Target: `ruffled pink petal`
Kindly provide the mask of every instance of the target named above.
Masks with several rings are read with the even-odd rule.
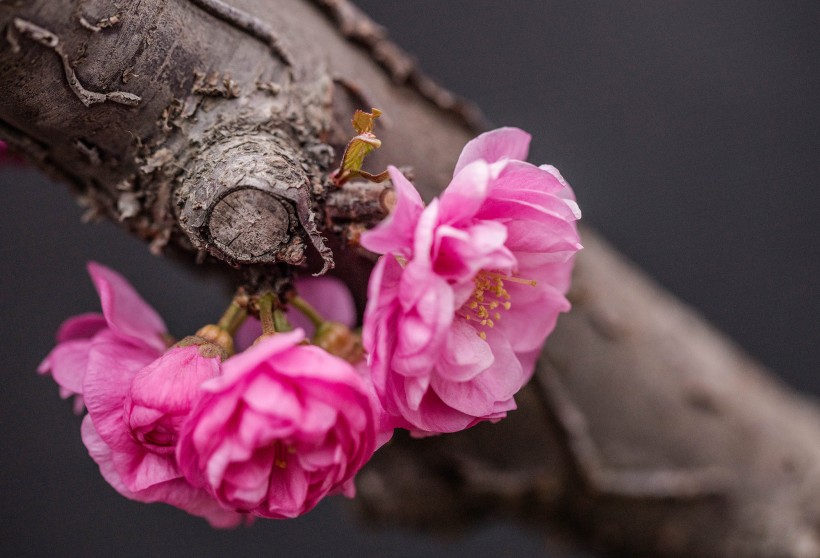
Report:
[[[508,225],[508,238],[507,247],[514,252],[525,251],[531,251],[524,245],[520,244],[522,238],[527,238],[530,242],[535,239],[530,235],[522,236],[525,221],[542,235],[542,243],[539,245],[549,247],[543,251],[567,251],[574,252],[580,249],[579,236],[574,223],[557,214],[537,205],[522,201],[500,200],[494,199],[488,201],[482,209],[480,219],[491,219],[498,215],[505,215],[505,221]]]
[[[297,438],[314,443],[318,437],[324,437],[338,420],[339,409],[327,402],[335,400],[336,404],[340,401],[356,401],[354,397],[343,387],[333,386],[332,390],[322,394],[314,394],[318,396],[305,403],[305,412],[301,420]],[[327,401],[322,401],[323,395],[327,397]],[[320,392],[325,391],[320,388]]]
[[[260,515],[273,518],[294,518],[306,512],[304,504],[308,494],[308,484],[304,470],[298,467],[287,467],[283,468],[273,467],[267,498],[268,502],[275,503],[275,508],[270,506],[266,512],[261,512]]]
[[[222,375],[206,382],[201,386],[203,390],[213,392],[221,391],[233,385],[236,380],[248,371],[269,360],[279,353],[285,351],[305,338],[304,330],[296,329],[290,332],[283,333],[268,337],[239,354],[232,357],[223,363]]]
[[[456,410],[442,402],[433,390],[428,390],[418,408],[410,408],[405,404],[403,390],[397,388],[391,380],[388,392],[390,399],[397,404],[397,411],[401,418],[396,419],[400,427],[408,429],[412,432],[441,433],[456,432],[470,427],[477,423],[479,419]]]
[[[220,358],[207,358],[201,355],[199,346],[188,346],[186,347],[174,347],[143,368],[134,376],[127,394],[133,404],[153,409],[161,413],[173,414],[186,413],[190,410],[192,402],[199,393],[199,386],[203,381],[218,376],[220,371]]]
[[[503,159],[511,159],[526,160],[529,150],[531,136],[522,130],[511,127],[503,127],[480,135],[466,144],[461,153],[454,171],[454,176],[458,174],[464,167],[476,160],[483,160],[490,164]]]
[[[272,469],[275,467],[273,450],[269,448],[243,455],[242,450],[248,451],[252,448],[234,446],[227,443],[221,448],[226,452],[227,466],[224,472],[224,476],[219,477],[220,496],[224,502],[242,509],[252,510],[263,504],[268,492]],[[212,484],[216,477],[211,473]]]
[[[83,419],[81,426],[81,434],[82,440],[92,458],[99,466],[101,474],[106,481],[122,495],[130,499],[136,499],[135,494],[126,487],[114,466],[112,458],[112,453],[111,449],[99,434],[94,426],[92,419],[90,415],[86,415]]]
[[[220,359],[216,357],[206,357],[201,354],[199,346],[174,347],[140,370],[134,377],[124,398],[122,418],[126,425],[130,438],[145,450],[165,456],[173,454],[184,418],[189,414],[193,404],[200,394],[199,386],[206,380],[218,376],[220,369]],[[131,452],[130,444],[126,449]]]
[[[414,232],[417,222],[424,208],[424,204],[419,194],[415,188],[396,167],[389,166],[388,170],[396,193],[397,201],[396,206],[391,214],[375,228],[362,234],[361,239],[361,245],[368,250],[379,254],[396,253],[409,256],[412,249]]]
[[[481,269],[508,270],[516,267],[517,261],[506,245],[508,229],[503,224],[495,221],[480,221],[467,228],[456,228],[446,225],[438,227],[434,252],[433,268],[436,274],[454,283],[471,282]]]
[[[414,411],[418,410],[424,397],[427,392],[431,379],[429,375],[421,375],[417,376],[409,376],[404,379],[404,387],[405,397],[408,407]]]
[[[50,371],[55,382],[62,388],[71,394],[83,394],[83,383],[88,364],[88,354],[93,341],[87,339],[80,339],[69,341],[65,341],[57,345],[40,365],[37,371],[42,374]]]
[[[541,353],[541,346],[536,349],[528,352],[518,352],[516,353],[521,363],[522,370],[524,375],[524,384],[530,381],[533,375],[536,364]]]
[[[274,379],[266,375],[259,375],[251,379],[242,393],[242,400],[252,409],[261,413],[267,413],[272,411],[281,416],[291,417],[300,422],[303,409],[299,396],[293,386]],[[261,421],[250,429],[258,431],[262,425]],[[249,443],[257,441],[246,437],[242,442]]]
[[[474,417],[483,417],[493,414],[496,404],[508,401],[524,384],[524,374],[519,361],[506,339],[491,332],[488,335],[488,342],[492,350],[494,359],[492,366],[469,381],[457,382],[447,380],[445,375],[440,373],[433,376],[431,386],[444,403],[457,410]]]
[[[149,452],[135,443],[132,452],[120,451],[114,452],[113,457],[114,464],[122,476],[124,482],[131,490],[138,491],[150,488],[158,484],[177,479],[183,476],[177,467],[172,455],[160,455]]]
[[[548,335],[553,331],[560,313],[569,311],[570,305],[564,295],[548,284],[534,287],[516,284],[505,284],[513,302],[510,309],[503,312],[500,320],[496,320],[495,328],[506,337],[515,352],[526,352],[535,350],[541,346]]]
[[[474,160],[456,173],[452,181],[440,196],[439,223],[452,225],[469,221],[479,209],[487,196],[490,185],[490,168],[485,160]]]
[[[484,371],[488,369],[493,365],[495,358],[489,344],[479,336],[476,330],[463,319],[456,319],[453,323],[447,337],[447,342],[440,363],[437,368],[437,373],[449,381],[464,382],[471,380]]]
[[[84,419],[81,430],[83,441],[91,456],[97,463],[104,478],[121,494],[131,499],[146,502],[154,502],[162,499],[145,489],[170,479],[164,478],[157,482],[148,484],[143,482],[138,484],[126,480],[122,473],[122,466],[123,454],[114,451],[100,435],[93,422],[93,417],[89,414]],[[180,474],[170,478],[178,478]]]
[[[575,196],[568,182],[566,181],[557,168],[552,165],[547,164],[543,164],[538,167],[548,172],[554,176],[562,186],[562,191],[563,197],[566,197],[570,199],[575,200]]]
[[[432,250],[435,238],[436,227],[438,223],[439,207],[439,200],[435,199],[424,210],[418,220],[414,233],[412,259],[415,264],[429,267],[432,255]]]
[[[164,493],[157,500],[177,507],[193,515],[205,518],[211,526],[217,528],[234,528],[241,524],[248,516],[233,510],[225,509],[208,494],[205,490],[196,488],[187,483],[184,479],[177,479],[162,487]]]
[[[106,327],[107,323],[104,316],[98,313],[87,313],[71,317],[62,323],[57,332],[57,339],[58,343],[75,340],[84,339],[90,339],[97,333]]]
[[[349,363],[317,347],[308,345],[295,347],[292,351],[285,351],[279,354],[273,367],[277,374],[293,378],[296,386],[301,382],[311,382],[311,392],[323,389],[321,385],[332,386],[335,392],[328,395],[332,398],[344,396],[349,388],[359,392],[365,391],[364,382]]]
[[[541,222],[529,220],[512,221],[506,224],[510,239],[507,243],[507,247],[511,250],[518,260],[520,266],[523,255],[561,254],[561,258],[553,259],[555,263],[568,261],[570,257],[580,249],[580,238],[576,232],[559,224],[557,220],[545,217]],[[559,237],[551,236],[550,231],[563,235]]]
[[[364,326],[362,332],[362,339],[364,348],[370,356],[372,366],[377,370],[383,369],[384,355],[388,354],[387,346],[391,344],[388,340],[396,330],[395,323],[397,318],[392,306],[398,303],[397,299],[402,271],[402,267],[392,255],[385,255],[378,260],[371,273],[368,283],[368,299],[364,314]]]
[[[510,160],[497,163],[492,167],[496,174],[490,189],[492,195],[503,191],[512,192],[523,190],[538,191],[558,196],[568,185],[560,178],[544,166],[540,167],[524,161],[516,160]]]
[[[122,440],[121,434],[125,431],[125,424],[123,420],[123,403],[135,374],[159,356],[159,352],[142,346],[138,347],[123,342],[112,333],[106,332],[96,337],[89,353],[88,368],[84,381],[83,390],[88,410],[101,437],[111,446]]]
[[[454,317],[454,295],[452,289],[445,280],[426,271],[414,262],[409,264],[401,278],[402,301],[414,300],[414,305],[409,308],[404,308],[400,315],[399,330],[401,334],[397,336],[391,362],[391,366],[397,373],[408,376],[427,374],[431,371]],[[397,306],[393,311],[400,311]]]
[[[377,436],[374,451],[378,449],[391,439],[394,431],[397,426],[394,419],[387,413],[379,399],[373,380],[372,374],[370,369],[364,361],[362,361],[353,366],[364,382],[371,406],[377,419],[378,423],[376,430]]]
[[[187,422],[184,424],[177,449],[177,456],[178,464],[183,468],[185,460],[191,460],[190,471],[195,471],[198,466],[194,461],[198,454],[210,454],[216,452],[218,447],[224,443],[221,437],[217,435],[225,424],[228,424],[240,403],[240,393],[228,394],[221,393],[218,397],[206,394],[198,402]],[[193,483],[195,476],[189,476],[186,471],[186,475]]]
[[[244,403],[248,403],[248,409],[241,414],[241,418],[236,426],[235,440],[238,447],[246,448],[247,456],[251,455],[251,448],[268,446],[277,440],[290,437],[296,431],[302,411],[301,405],[289,408],[277,406],[282,402],[280,398],[271,398],[265,402],[257,398],[252,405],[243,398]],[[296,415],[283,415],[287,411],[292,411],[295,409]]]
[[[40,364],[37,369],[40,374],[50,373],[60,388],[61,397],[66,398],[76,394],[82,394],[82,386],[88,363],[88,354],[91,344],[91,338],[106,327],[106,321],[102,315],[89,313],[72,317],[65,321],[60,327],[57,334],[57,345]],[[75,412],[81,412],[83,408],[82,397],[75,401]]]
[[[95,262],[89,262],[87,266],[90,275],[100,297],[103,313],[111,330],[132,343],[143,344],[160,351],[165,349],[165,343],[162,336],[166,331],[166,327],[160,315],[145,302],[124,277],[110,269]]]
[[[130,499],[146,503],[161,502],[176,506],[194,515],[205,518],[214,528],[231,528],[241,523],[244,515],[223,508],[202,489],[197,489],[181,479],[155,485],[146,490],[132,491],[125,484],[116,469],[111,449],[99,435],[95,428],[91,418],[88,414],[82,422],[81,431],[83,441],[91,457],[97,464],[104,479],[122,495]]]
[[[562,198],[556,194],[523,188],[512,190],[496,190],[491,197],[494,201],[521,202],[540,208],[544,213],[559,217],[568,222],[572,222],[580,219],[580,211],[574,201]],[[499,215],[498,218],[503,219],[504,215]]]
[[[104,332],[96,337],[89,354],[89,363],[83,387],[83,391],[89,414],[99,435],[112,451],[111,460],[120,478],[128,489],[135,492],[181,476],[171,456],[150,453],[133,439],[124,418],[124,401],[134,376],[158,356],[157,352],[145,346],[137,347],[123,342],[112,333]]]

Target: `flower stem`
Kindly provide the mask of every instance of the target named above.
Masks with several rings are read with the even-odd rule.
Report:
[[[259,298],[258,304],[259,312],[259,316],[264,334],[274,334],[277,330],[274,315],[274,311],[273,307],[274,297],[273,293],[267,293]]]
[[[234,299],[219,320],[217,326],[233,336],[244,321],[247,316],[247,310],[238,304],[238,302]]]
[[[305,316],[311,321],[315,328],[319,328],[326,320],[321,316],[317,310],[304,299],[299,296],[295,296],[288,301],[292,306]]]
[[[293,328],[289,322],[284,312],[280,309],[275,309],[273,312],[273,319],[275,331],[280,333],[285,332],[291,331]]]

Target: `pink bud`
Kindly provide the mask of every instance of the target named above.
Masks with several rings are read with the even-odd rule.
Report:
[[[182,422],[191,410],[192,403],[199,393],[199,384],[219,374],[221,359],[217,356],[209,358],[203,355],[202,346],[190,345],[171,349],[136,374],[126,395],[124,404],[125,412],[124,418],[134,440],[153,453],[162,454],[173,454]]]

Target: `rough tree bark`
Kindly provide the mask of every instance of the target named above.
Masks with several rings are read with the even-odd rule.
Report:
[[[354,108],[385,110],[379,133],[385,146],[367,163],[377,170],[386,162],[412,166],[418,187],[429,197],[446,184],[460,148],[482,124],[474,111],[421,75],[410,59],[384,38],[384,32],[344,0],[182,0],[105,1],[3,0],[0,4],[0,135],[42,168],[71,186],[93,215],[106,215],[150,242],[153,251],[172,250],[194,260],[213,259],[275,275],[283,264],[305,264],[311,272],[332,265],[354,283],[360,305],[367,262],[334,242],[326,221],[327,175],[349,134],[348,120]],[[482,425],[460,434],[421,441],[399,436],[360,477],[360,502],[369,519],[448,529],[490,514],[508,514],[544,531],[615,554],[666,556],[820,556],[820,415],[816,407],[781,386],[718,333],[635,270],[587,228],[570,298],[574,309],[561,319],[541,358],[534,381],[519,397],[520,409],[498,425]]]

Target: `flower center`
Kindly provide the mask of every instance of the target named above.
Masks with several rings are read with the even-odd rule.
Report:
[[[475,287],[470,297],[458,311],[457,315],[472,323],[476,328],[480,327],[493,328],[496,321],[502,318],[501,310],[509,310],[512,306],[510,294],[505,288],[505,282],[533,286],[537,285],[535,280],[521,278],[511,275],[505,275],[497,272],[482,270],[474,278]],[[478,336],[486,340],[486,331],[477,329]]]
[[[281,469],[286,469],[288,462],[288,454],[292,455],[296,453],[296,448],[290,444],[286,445],[283,441],[279,440],[279,441],[274,442],[274,465]]]

